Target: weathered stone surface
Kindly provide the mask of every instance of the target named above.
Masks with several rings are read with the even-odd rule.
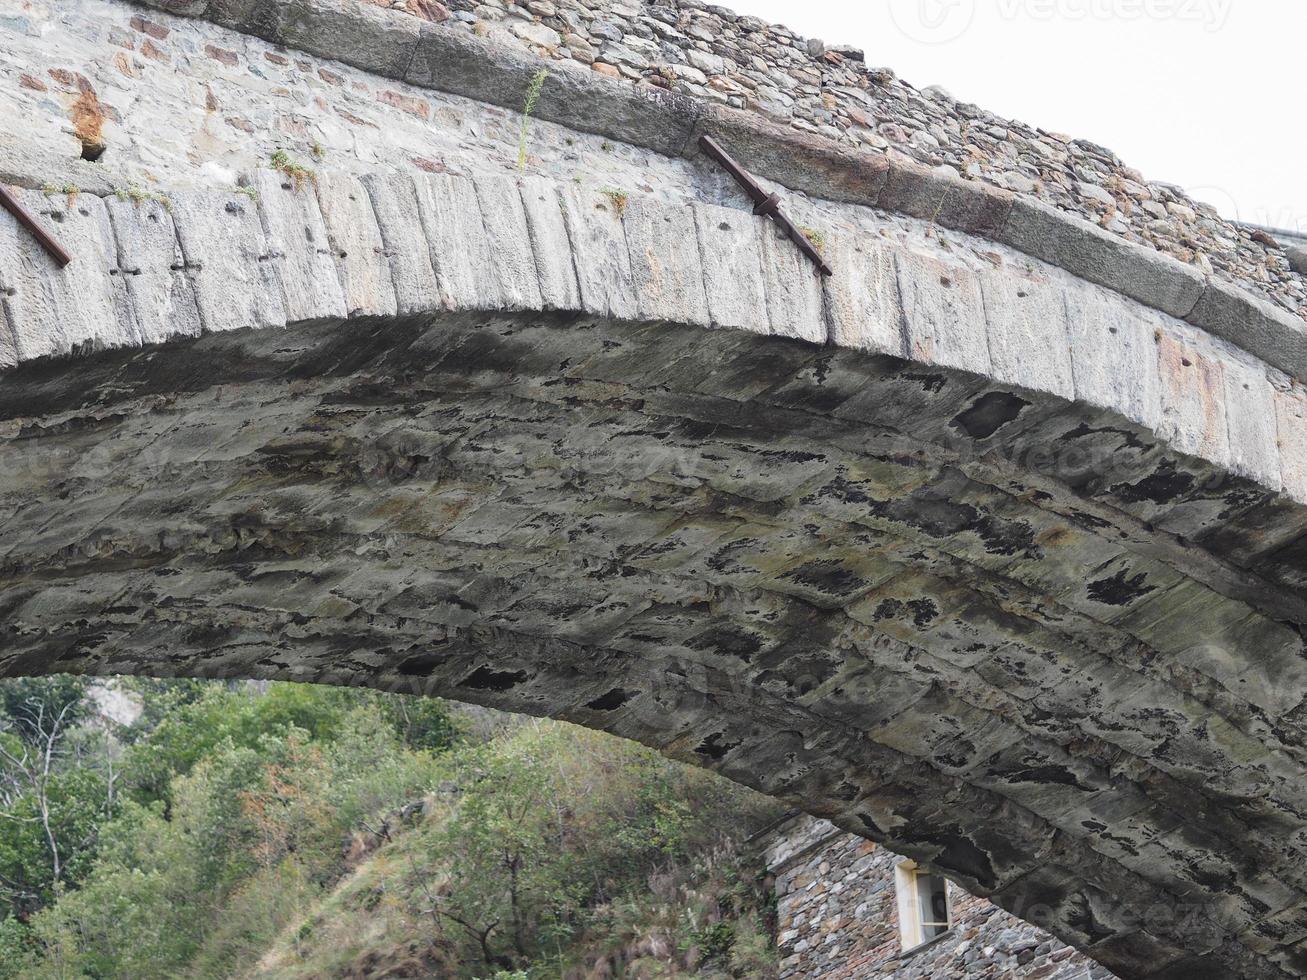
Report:
[[[1046,278],[1006,269],[982,272],[979,278],[988,338],[988,349],[993,377],[999,380],[1053,393],[1070,400],[1075,393],[1065,295],[1061,288]]]
[[[896,157],[891,159],[887,183],[877,202],[882,207],[925,220],[931,223],[988,237],[996,237],[1003,226],[1012,207],[1014,197],[1011,193],[977,182],[963,181],[951,170],[926,168],[907,158]]]
[[[129,300],[127,308],[134,323],[134,344],[159,343],[176,336],[197,336],[202,326],[192,283],[187,274],[170,207],[162,201],[153,199],[133,200],[129,197],[110,197],[105,202],[116,242],[115,261]]]
[[[1028,198],[1016,197],[1006,221],[995,238],[1028,254],[1063,268],[1077,276],[1120,292],[1129,297],[1173,316],[1183,318],[1193,313],[1205,286],[1205,278],[1200,272],[1169,257],[1131,244],[1087,222],[1074,220],[1046,204]]]
[[[1300,386],[1288,391],[1276,391],[1275,396],[1278,425],[1278,440],[1281,457],[1283,487],[1286,492],[1293,495],[1297,500],[1307,502],[1307,393]]]
[[[948,264],[931,256],[900,251],[896,256],[897,274],[902,301],[908,353],[911,358],[931,364],[966,368],[984,373],[990,369],[989,347],[985,327],[985,314],[978,277],[969,268]]]
[[[0,362],[10,363],[55,354],[66,354],[84,345],[89,348],[134,343],[135,326],[120,280],[108,274],[116,265],[116,246],[104,202],[93,196],[20,192],[18,199],[74,256],[74,261],[62,270],[27,231],[7,212],[0,214],[0,290],[8,319],[9,342],[0,342]]]
[[[597,132],[666,154],[679,154],[687,142],[699,110],[696,101],[654,87],[633,87],[604,77],[569,61],[549,68],[533,116],[587,132]],[[404,77],[406,81],[520,111],[535,74],[544,68],[537,59],[509,47],[468,37],[441,26],[423,25],[415,53]]]
[[[521,193],[544,309],[557,310],[580,310],[581,297],[570,243],[556,183],[539,178],[527,178],[521,184]]]
[[[363,178],[382,238],[385,256],[388,260],[398,309],[401,315],[440,307],[440,293],[432,260],[430,248],[419,212],[417,194],[412,178],[406,175],[368,175]]]
[[[386,250],[368,192],[359,179],[336,171],[318,175],[315,186],[322,217],[342,288],[345,308],[350,315],[394,315],[397,311],[396,297]]]
[[[660,206],[648,197],[621,199],[622,222],[629,252],[639,315],[644,318],[707,326],[711,321],[704,285],[704,274],[694,212],[687,208],[672,209]]]
[[[775,335],[822,343],[828,338],[823,312],[822,281],[809,260],[774,226],[767,224],[760,229],[765,287],[771,331]]]
[[[1211,279],[1187,320],[1207,332],[1226,339],[1256,356],[1263,358],[1274,357],[1273,362],[1299,379],[1307,378],[1307,322],[1254,297],[1246,292],[1221,281]]]
[[[1209,341],[1200,335],[1181,336],[1165,333],[1158,342],[1161,415],[1159,431],[1181,451],[1216,460],[1229,460],[1230,445],[1229,428],[1226,415],[1226,385],[1221,360]]]
[[[270,257],[256,202],[244,194],[217,192],[184,192],[170,196],[170,205],[184,261],[192,279],[202,324],[206,331],[223,331],[243,328],[281,326],[288,321],[280,282],[269,261]]]
[[[1159,326],[1147,312],[1132,307],[1109,292],[1078,291],[1067,296],[1067,320],[1076,396],[1083,401],[1119,412],[1150,427],[1156,427],[1160,414],[1158,352]]]
[[[390,78],[402,78],[414,54],[418,42],[420,22],[383,6],[351,0],[210,0],[207,9],[192,14],[206,16],[223,25],[271,42],[339,61]]]
[[[473,238],[452,242],[449,247],[458,252],[458,262],[480,262],[484,256],[475,245],[476,211],[480,214],[479,224],[484,230],[485,266],[472,265],[472,276],[492,276],[497,283],[501,301],[506,309],[540,309],[543,303],[534,250],[522,197],[516,180],[504,177],[482,176],[475,178],[475,211],[468,216],[473,232]],[[439,269],[447,262],[443,254],[437,260]],[[479,302],[484,302],[485,290],[482,284]]]
[[[1224,366],[1231,469],[1238,475],[1246,476],[1265,486],[1278,490],[1281,485],[1280,460],[1274,392],[1264,367],[1234,361]]]
[[[563,188],[559,194],[573,255],[583,310],[598,315],[629,319],[638,316],[638,297],[632,275],[630,254],[623,224],[615,203],[609,196],[574,188]]]
[[[722,173],[679,155],[705,122],[699,103],[555,69],[534,123],[514,114],[539,63],[516,55],[486,67],[480,46],[426,34],[415,87],[207,25],[170,20],[116,59],[96,30],[45,32],[104,99],[132,98],[105,115],[106,163],[155,182],[228,187],[282,142],[316,166],[362,171],[400,315],[345,319],[347,279],[328,305],[306,282],[338,275],[330,227],[278,185],[265,205],[228,191],[172,195],[182,269],[161,238],[128,264],[89,204],[85,216],[108,249],[65,278],[17,263],[29,282],[0,301],[0,356],[21,362],[0,377],[0,563],[5,605],[0,672],[148,670],[394,684],[597,724],[705,765],[901,848],[1010,906],[1045,905],[1051,928],[1135,977],[1196,958],[1236,976],[1276,976],[1267,920],[1307,902],[1303,865],[1304,509],[1274,488],[1296,466],[1279,397],[1288,390],[1274,309],[1260,311],[1261,359],[1142,304],[1247,322],[1240,294],[1195,293],[1194,272],[1124,244],[1140,219],[1108,215],[1119,193],[1156,221],[1187,205],[1159,187],[1132,188],[1109,150],[1040,140],[1049,160],[1004,180],[1096,212],[1114,231],[1013,208],[1000,231],[1052,263],[987,238],[1007,197],[979,191],[947,219],[952,178],[899,166],[893,195],[917,216],[867,209],[889,190],[888,160],[793,133],[775,149],[735,117],[748,165],[793,176],[785,205],[848,274],[826,283]],[[193,283],[205,335],[178,318],[148,351],[124,279],[178,280]],[[1246,266],[1247,238],[1198,212],[1165,225],[1231,236],[1201,253],[1219,276],[1250,267],[1288,308],[1300,294],[1277,261]],[[1021,346],[1057,324],[1020,307],[1064,293],[1072,388],[1052,346],[1020,366],[1050,383],[1004,380]],[[48,109],[83,83],[41,67],[46,101],[0,85],[0,103],[34,119],[34,140],[68,125]],[[1222,380],[1211,407],[1161,372],[1198,347]],[[1200,930],[1166,922],[1146,941],[1128,910],[1184,902],[1197,909]],[[955,114],[923,109],[905,142],[945,150]],[[799,103],[774,77],[744,92],[717,90],[726,105]],[[26,75],[40,47],[1,24],[8,58]],[[149,118],[166,119],[158,173],[142,160]],[[856,75],[839,95],[871,108],[885,86]],[[125,12],[109,0],[89,0],[50,24],[87,25],[82,10]],[[710,240],[746,242],[737,262],[704,255]],[[521,170],[552,181],[530,205]],[[457,86],[494,104],[474,104],[423,85]],[[112,347],[74,362],[33,355]],[[1048,282],[1049,294],[1016,296],[1029,278]],[[1008,140],[976,124],[965,142]],[[0,289],[22,278],[0,263]]]
[[[694,210],[703,282],[711,287],[705,290],[711,325],[765,333],[770,331],[766,287],[763,274],[762,235],[768,231],[764,220],[736,210],[699,205]]]
[[[834,274],[822,281],[832,341],[839,346],[898,355],[903,354],[902,315],[896,269],[892,253],[876,242],[841,237],[826,244],[824,255]]]
[[[252,185],[257,193],[258,212],[262,222],[268,258],[267,265],[279,282],[284,302],[286,320],[292,321],[345,316],[345,301],[316,194],[307,183],[300,186],[279,172],[265,170],[254,174]]]

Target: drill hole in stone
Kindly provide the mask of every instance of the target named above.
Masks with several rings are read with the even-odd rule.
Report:
[[[107,145],[102,142],[88,141],[82,141],[81,159],[90,162],[96,162],[100,161],[107,149]]]

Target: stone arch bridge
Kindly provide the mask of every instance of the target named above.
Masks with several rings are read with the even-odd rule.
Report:
[[[1087,221],[1096,192],[1057,196],[1053,171],[1020,194],[858,137],[852,108],[821,132],[649,83],[635,85],[547,50],[551,3],[478,37],[419,2],[403,10],[339,0],[152,0],[152,9],[106,0],[4,3],[0,104],[33,122],[0,150],[0,167],[24,204],[75,256],[62,270],[17,222],[0,214],[0,675],[72,672],[261,677],[368,685],[433,694],[600,727],[717,771],[928,863],[1131,978],[1307,977],[1307,390],[1306,288],[1274,248],[1178,200],[1164,208],[1126,175],[1115,208]],[[780,194],[833,268],[823,279],[695,146],[710,133]],[[807,48],[832,104],[863,94],[976,121],[972,110],[911,93],[858,67],[856,53]],[[706,13],[687,5],[609,12],[642,41],[655,21],[690,38]],[[1083,175],[1108,152],[1063,144],[1060,166]],[[515,112],[540,68],[549,69],[532,120]],[[1147,236],[1170,215],[1181,224],[1174,248]],[[820,73],[848,70],[864,81],[844,88]],[[771,30],[728,21],[725,38]]]

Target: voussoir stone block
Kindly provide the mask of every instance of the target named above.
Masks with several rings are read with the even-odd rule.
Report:
[[[979,278],[987,327],[992,374],[998,380],[1052,393],[1068,399],[1074,398],[1074,382],[1064,289],[1048,278],[1034,273],[1026,274],[1009,266],[999,269],[982,271]]]
[[[1274,390],[1263,366],[1232,359],[1224,364],[1225,398],[1229,433],[1230,467],[1236,474],[1248,477],[1272,489],[1278,490],[1281,485],[1281,471]]]
[[[540,177],[527,177],[521,181],[520,190],[533,252],[542,300],[547,310],[581,310],[581,298],[570,242],[556,183]]]
[[[1275,394],[1282,479],[1284,491],[1300,501],[1307,502],[1307,391],[1298,385],[1288,390],[1277,390]]]
[[[349,315],[390,315],[397,312],[397,303],[384,241],[367,191],[360,179],[344,172],[321,172],[314,184],[330,250],[335,262],[342,288],[345,307]]]
[[[1179,335],[1172,329],[1163,329],[1158,344],[1161,419],[1159,432],[1183,452],[1222,462],[1229,458],[1230,443],[1227,417],[1225,376],[1221,358],[1209,339],[1198,333]]]
[[[474,276],[478,271],[485,281],[497,283],[497,295],[493,300],[507,309],[539,309],[543,304],[536,259],[522,196],[515,178],[500,176],[482,175],[474,178],[475,196],[480,215],[488,261],[483,270],[473,269]],[[470,249],[466,256],[470,260],[474,254]]]
[[[761,333],[770,332],[766,288],[763,274],[762,239],[766,220],[744,211],[695,203],[693,209],[700,248],[707,303],[712,325]]]
[[[763,271],[772,334],[821,343],[826,342],[828,333],[823,310],[822,281],[811,261],[771,222],[760,228],[763,262]]]
[[[894,256],[888,248],[872,239],[840,234],[827,239],[823,256],[834,273],[823,281],[831,338],[836,345],[899,356],[904,353],[903,320]]]
[[[329,317],[342,317],[348,312],[317,197],[309,181],[297,182],[278,172],[262,169],[252,176],[252,185],[258,193],[258,210],[263,226],[271,267],[279,278],[285,302],[286,319],[291,322]]]
[[[907,352],[912,359],[981,373],[989,371],[990,361],[983,302],[978,276],[968,267],[947,263],[930,255],[907,251],[898,251],[895,258],[900,293],[902,297]]]
[[[1156,345],[1162,328],[1154,313],[1128,303],[1115,294],[1104,290],[1075,289],[1067,293],[1067,320],[1076,397],[1092,405],[1115,410],[1134,422],[1156,428],[1160,414],[1159,372]]]
[[[130,302],[130,308],[135,327],[135,342],[139,344],[159,343],[173,336],[197,336],[203,331],[193,285],[184,268],[184,261],[170,208],[162,201],[154,199],[133,200],[129,197],[111,197],[106,202],[117,246],[117,262]]]
[[[612,197],[589,189],[563,186],[560,197],[569,238],[574,255],[582,308],[589,313],[633,320],[639,315],[639,304],[623,222]]]
[[[1133,244],[1089,222],[1024,195],[1014,198],[1007,219],[995,235],[996,239],[1034,257],[1058,266],[1084,279],[1117,291],[1143,304],[1183,319],[1193,311],[1205,287],[1205,278],[1200,271],[1160,252]]]
[[[681,323],[707,325],[711,322],[705,291],[705,271],[702,264],[694,212],[689,206],[660,202],[644,196],[623,199],[626,203],[620,207],[637,295],[639,314],[644,319],[664,319]]]
[[[99,347],[127,345],[135,341],[136,329],[127,294],[117,273],[117,250],[104,201],[92,195],[45,194],[35,191],[18,191],[16,197],[73,256],[73,261],[62,269],[8,212],[0,212],[0,295],[7,312],[9,338],[0,340],[0,363],[11,363],[56,354],[66,354],[83,344]]]
[[[216,191],[186,191],[170,196],[171,207],[184,260],[195,289],[196,300],[204,330],[214,332],[245,328],[280,327],[287,323],[286,309],[280,283],[272,266],[256,203],[244,194]]]
[[[399,314],[406,314],[437,309],[442,305],[430,248],[419,211],[417,192],[412,177],[406,174],[369,174],[361,178],[370,200],[383,243]]]

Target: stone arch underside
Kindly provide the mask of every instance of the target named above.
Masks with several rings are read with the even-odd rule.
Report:
[[[575,721],[638,740],[791,802],[942,869],[967,887],[1052,930],[1125,976],[1294,975],[1303,882],[1302,568],[1292,545],[1272,562],[1249,560],[1301,514],[1281,498],[1176,454],[1122,418],[945,368],[749,333],[568,314],[463,312],[311,323],[281,331],[236,331],[158,347],[20,366],[0,386],[6,433],[2,673],[58,671],[299,679],[417,691]],[[1193,540],[1160,529],[1183,520]]]
[[[511,168],[517,120],[476,100],[515,105],[539,63],[378,7],[299,0],[295,18],[205,25],[157,13],[178,51],[214,43],[234,71],[297,47],[329,61],[328,75],[365,91],[383,75],[382,106],[438,106],[409,137],[451,172],[381,171],[358,159],[309,183],[263,169],[242,192],[194,190],[200,165],[163,194],[21,196],[77,257],[61,272],[7,216],[0,214],[0,675],[70,672],[284,678],[436,694],[603,728],[720,772],[929,864],[1131,978],[1307,977],[1307,388],[1307,325],[1236,286],[1030,199],[889,157],[834,148],[736,112],[555,67],[531,137],[545,162],[523,177]],[[692,149],[706,131],[786,193],[785,208],[818,235],[835,276],[823,281]],[[365,160],[389,159],[393,120],[349,134]],[[226,109],[257,114],[259,100],[235,77],[212,82]],[[40,187],[50,161],[7,146],[4,167]],[[144,63],[112,78],[148,99],[163,84]],[[121,121],[137,153],[157,135],[141,112]],[[134,9],[96,1],[96,15],[130,24]]]

